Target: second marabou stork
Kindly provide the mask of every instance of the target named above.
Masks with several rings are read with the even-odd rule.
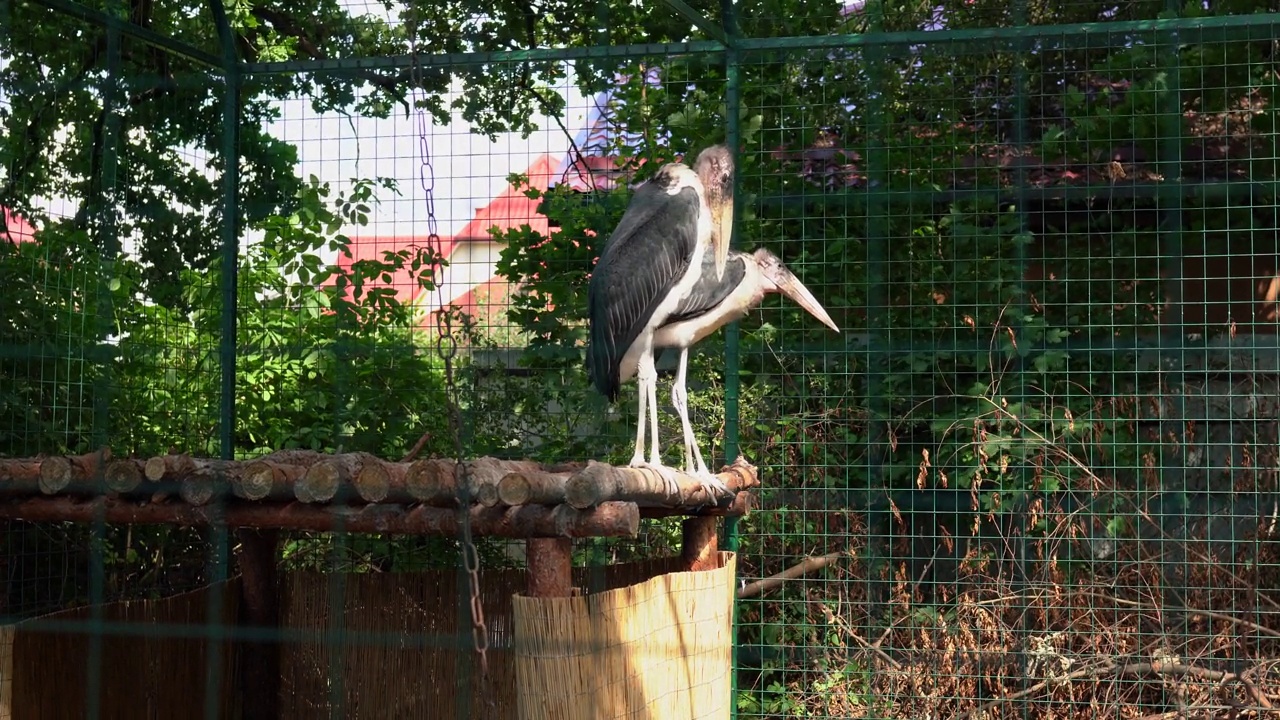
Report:
[[[689,420],[685,385],[689,347],[725,325],[744,316],[769,293],[784,293],[829,328],[840,332],[820,303],[775,255],[762,248],[752,253],[730,251],[734,173],[732,155],[725,145],[716,145],[701,151],[692,169],[681,163],[667,163],[650,180],[638,188],[620,222],[607,241],[590,279],[588,297],[590,323],[587,364],[594,386],[611,401],[616,400],[622,383],[636,376],[639,396],[636,444],[630,467],[651,467],[677,492],[674,472],[662,465],[658,446],[655,350],[668,347],[681,351],[671,397],[682,424],[685,472],[698,478],[711,498],[729,491],[705,466]],[[651,448],[647,461],[643,454],[647,420]]]

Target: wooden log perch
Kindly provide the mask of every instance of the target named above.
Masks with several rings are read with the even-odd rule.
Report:
[[[143,491],[149,495],[150,491],[144,488],[144,464],[141,460],[126,458],[113,460],[106,465],[104,476],[104,482],[108,490],[123,495],[133,495]]]
[[[367,463],[362,466],[353,481],[357,493],[365,502],[378,503],[412,504],[415,500],[408,490],[406,479],[409,469],[408,463],[387,463]]]
[[[228,461],[212,460],[195,460],[193,470],[180,479],[179,494],[184,501],[196,506],[203,506],[218,498],[225,497],[230,491],[233,482],[229,475],[235,469]]]
[[[499,460],[495,458],[481,457],[466,463],[466,479],[474,501],[487,507],[493,507],[500,503],[499,483],[508,474],[522,472],[539,472],[542,468],[538,463],[530,461],[521,461]]]
[[[320,506],[296,502],[285,504],[231,504],[218,508],[176,503],[140,503],[106,495],[87,501],[75,497],[31,497],[0,502],[0,518],[45,522],[92,522],[99,513],[105,522],[124,524],[164,524],[186,526],[218,525],[236,527],[273,528],[322,532],[335,531],[458,537],[460,533],[457,510],[420,505],[411,509],[396,505]],[[607,502],[586,511],[563,505],[552,507],[529,505],[512,508],[473,506],[470,517],[473,535],[515,538],[554,537],[635,537],[639,530],[640,513],[635,503]]]
[[[357,452],[326,457],[315,462],[308,467],[302,478],[294,482],[295,497],[301,502],[324,503],[334,499],[344,487],[352,484],[364,465],[381,463],[379,459],[367,453]]]
[[[145,477],[153,483],[160,483],[164,481],[174,481],[178,480],[195,469],[194,459],[189,456],[171,454],[163,456],[158,456],[147,459],[144,466]]]
[[[569,478],[565,488],[566,502],[573,507],[587,508],[609,500],[620,500],[634,502],[643,507],[678,507],[729,504],[739,492],[759,485],[755,467],[740,457],[734,464],[724,468],[717,476],[734,494],[728,497],[710,497],[697,479],[682,472],[675,472],[679,493],[670,493],[666,483],[655,471],[645,468],[614,467],[603,463],[591,462],[581,471]]]
[[[69,457],[58,456],[0,460],[0,498],[25,497],[36,493],[87,496],[109,493],[161,503],[178,496],[192,505],[205,506],[219,499],[282,503],[296,500],[314,504],[358,502],[457,508],[458,496],[453,459],[426,459],[413,462],[392,462],[364,453],[323,454],[311,451],[285,450],[247,461],[223,461],[172,454],[143,459],[133,458],[111,459],[108,448],[95,453]],[[550,507],[566,503],[583,510],[611,500],[639,503],[644,517],[675,515],[742,515],[750,508],[751,495],[741,492],[712,504],[695,479],[680,474],[681,493],[668,495],[663,481],[650,471],[611,467],[599,463],[545,464],[524,460],[504,460],[484,457],[465,461],[464,474],[473,503],[495,508],[531,504]],[[720,478],[737,491],[757,485],[754,468],[741,461],[722,472]]]
[[[556,474],[538,471],[509,472],[498,482],[497,491],[500,502],[510,506],[529,504],[554,505],[566,502],[565,489],[570,476],[567,472]]]
[[[43,458],[40,464],[39,488],[44,494],[52,495],[63,493],[92,494],[99,491],[98,483],[104,466],[111,456],[110,449],[104,447],[97,451],[79,456],[54,456]]]
[[[756,498],[754,494],[746,491],[739,491],[728,505],[718,505],[707,507],[641,507],[641,516],[645,519],[652,519],[693,515],[701,517],[745,517],[750,511],[756,507]]]
[[[237,497],[251,501],[268,500],[285,500],[294,498],[294,486],[306,473],[308,465],[287,463],[269,455],[250,462],[232,483],[232,488]]]
[[[455,476],[455,462],[451,460],[435,459],[423,459],[413,463],[406,476],[406,487],[409,493],[415,500],[434,507],[449,507],[456,506]]]
[[[0,459],[0,497],[25,496],[40,493],[41,460],[37,459]]]

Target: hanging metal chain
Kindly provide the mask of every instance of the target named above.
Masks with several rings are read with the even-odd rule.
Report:
[[[452,324],[451,309],[445,307],[444,285],[441,281],[445,249],[438,231],[434,205],[434,171],[430,149],[428,122],[420,101],[421,69],[418,63],[418,23],[415,3],[410,3],[409,27],[411,48],[411,73],[412,95],[420,139],[420,157],[419,178],[424,194],[427,213],[428,241],[435,260],[435,287],[438,299],[436,351],[444,366],[448,414],[455,455],[454,479],[457,497],[464,569],[468,577],[473,647],[479,657],[482,675],[488,675],[487,651],[488,637],[481,598],[478,554],[473,541],[470,517],[472,498],[461,436],[460,406],[454,368],[458,345]]]

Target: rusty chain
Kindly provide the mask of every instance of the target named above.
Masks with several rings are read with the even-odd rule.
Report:
[[[470,516],[472,500],[461,436],[460,406],[454,370],[454,361],[459,346],[452,325],[452,313],[445,306],[444,288],[440,273],[444,266],[444,245],[438,229],[434,205],[434,174],[429,141],[429,127],[421,101],[421,69],[418,63],[418,26],[415,4],[411,4],[409,26],[411,49],[411,76],[412,96],[419,132],[419,178],[424,194],[427,213],[428,241],[435,258],[435,288],[438,300],[436,318],[437,334],[435,347],[444,367],[449,420],[455,455],[454,478],[458,504],[458,521],[461,533],[463,563],[469,586],[473,647],[479,657],[482,676],[488,675],[487,651],[488,637],[481,598],[478,554],[473,540]]]

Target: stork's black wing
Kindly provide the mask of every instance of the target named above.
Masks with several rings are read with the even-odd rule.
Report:
[[[750,261],[742,253],[731,251],[723,277],[716,279],[714,252],[704,254],[699,278],[686,297],[666,320],[664,326],[694,318],[711,311],[726,299],[744,280],[746,269],[745,262]]]
[[[620,362],[661,303],[687,270],[697,242],[697,225],[701,208],[695,188],[686,187],[673,195],[666,192],[676,178],[660,174],[638,189],[617,227],[608,240],[589,282],[589,307],[590,327],[587,357],[588,372],[597,389],[612,401],[619,393]]]

